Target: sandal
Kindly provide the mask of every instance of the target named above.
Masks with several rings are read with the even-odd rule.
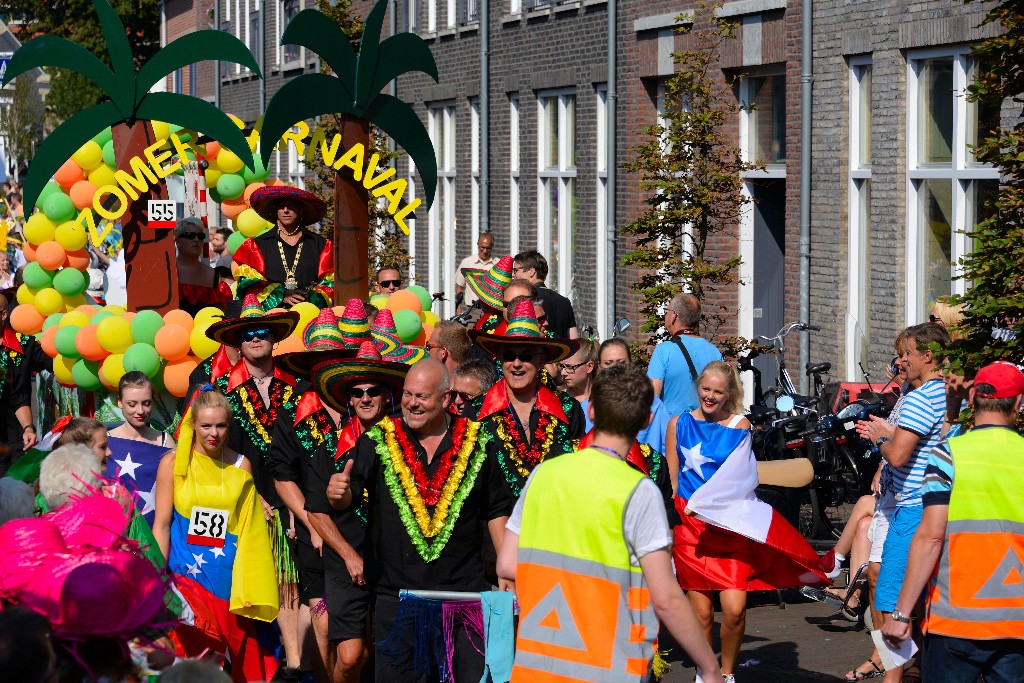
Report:
[[[843,680],[852,682],[882,677],[885,674],[885,670],[873,660],[869,659],[855,669],[849,672],[844,676]],[[861,671],[861,668],[868,664],[872,666],[872,671]]]
[[[838,589],[830,588],[822,589],[809,586],[803,586],[798,591],[806,598],[834,607],[845,619],[855,622],[859,620],[860,605],[850,606],[844,605],[845,591],[837,593],[833,591]]]

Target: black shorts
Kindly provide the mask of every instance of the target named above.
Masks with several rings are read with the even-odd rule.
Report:
[[[294,550],[294,560],[299,576],[300,597],[303,603],[307,603],[312,600],[318,600],[324,597],[325,589],[324,567],[322,557],[312,546],[302,542],[297,542]]]
[[[326,592],[325,597],[328,615],[328,638],[331,642],[359,638],[368,638],[367,627],[367,618],[372,597],[370,590],[365,586],[357,586],[352,583],[350,576],[342,563],[338,571],[327,571],[326,576]]]

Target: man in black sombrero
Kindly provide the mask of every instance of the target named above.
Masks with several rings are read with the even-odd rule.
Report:
[[[320,308],[333,306],[334,269],[332,241],[305,228],[323,219],[326,211],[326,204],[312,192],[288,186],[274,186],[257,189],[250,197],[250,206],[261,216],[276,226],[258,237],[245,240],[232,256],[239,267],[235,274],[237,282],[237,297],[242,298],[248,294],[256,294],[264,310],[280,307],[290,307],[307,300]]]

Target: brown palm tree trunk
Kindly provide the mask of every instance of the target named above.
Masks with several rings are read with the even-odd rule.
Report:
[[[351,171],[335,174],[334,205],[334,229],[335,305],[344,305],[350,298],[365,299],[368,292],[368,237],[369,225],[368,192],[359,181],[355,180]],[[348,149],[357,143],[363,146],[369,156],[369,124],[366,120],[341,115],[342,149]]]
[[[168,199],[166,183],[159,182],[131,203],[121,219],[127,279],[128,309],[132,311],[151,309],[163,313],[178,307],[178,278],[173,230],[164,229],[154,230],[148,227],[148,199]],[[131,174],[130,161],[135,156],[143,156],[144,149],[156,141],[150,122],[140,121],[130,126],[124,123],[114,126],[112,130],[117,168]]]

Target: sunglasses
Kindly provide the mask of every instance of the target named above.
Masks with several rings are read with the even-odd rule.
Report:
[[[389,280],[381,281],[377,284],[384,288],[396,287],[396,288],[400,287],[402,282],[399,278],[395,280]]]
[[[271,330],[268,328],[257,328],[259,329],[247,330],[241,333],[240,337],[243,342],[251,342],[257,339],[264,340],[269,340],[271,337]]]
[[[350,388],[348,393],[349,393],[350,398],[357,399],[362,399],[365,395],[371,398],[376,398],[380,396],[384,393],[384,387],[377,385],[366,388]]]
[[[930,314],[929,317],[929,322],[934,323],[942,323],[941,319],[937,316]]]
[[[573,364],[558,363],[558,366],[561,371],[567,372],[571,374],[576,372],[580,367],[584,366],[588,362],[581,362],[583,363]]]
[[[520,351],[503,351],[501,355],[502,361],[510,363],[514,362],[517,360],[524,362],[531,362],[540,352],[533,350],[522,350]]]
[[[475,399],[481,395],[480,393],[474,394],[470,394],[466,392],[462,391],[452,391],[453,398],[457,397],[461,402],[466,403],[470,402]]]
[[[178,239],[192,240],[205,241],[207,236],[201,232],[193,232],[184,232],[178,235]]]

